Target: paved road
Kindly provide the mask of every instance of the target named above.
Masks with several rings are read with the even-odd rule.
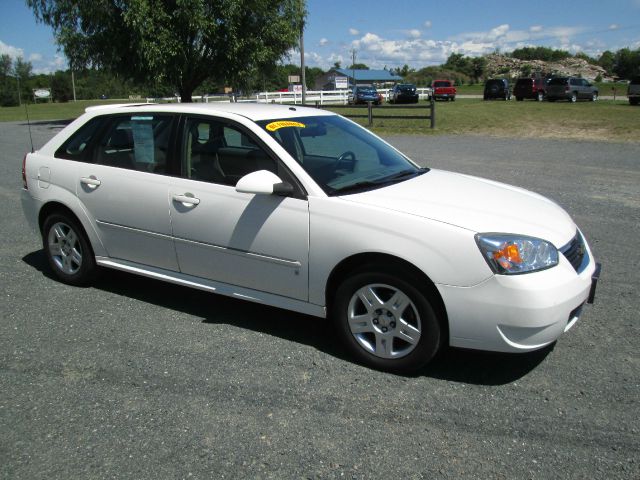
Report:
[[[324,321],[110,271],[93,288],[72,288],[52,280],[37,239],[23,222],[19,201],[21,155],[28,147],[28,134],[20,124],[0,124],[0,195],[3,209],[0,224],[0,477],[8,479],[135,478],[452,478],[575,478],[628,479],[640,477],[638,314],[640,223],[640,145],[457,137],[393,137],[391,142],[426,164],[514,183],[550,196],[567,208],[584,230],[604,266],[596,305],[552,348],[533,354],[517,356],[450,350],[417,376],[403,377],[372,371],[350,362],[334,344],[332,333]],[[58,124],[43,122],[34,129],[36,148],[57,131]]]

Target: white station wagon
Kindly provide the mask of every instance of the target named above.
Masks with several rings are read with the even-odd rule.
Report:
[[[39,150],[24,157],[22,202],[25,215],[42,236],[47,259],[59,280],[74,285],[87,284],[102,266],[307,314],[333,318],[336,335],[359,361],[376,368],[404,372],[421,367],[444,345],[505,352],[527,352],[550,344],[576,323],[585,304],[593,301],[599,269],[579,229],[564,210],[546,198],[518,188],[470,176],[420,167],[370,131],[334,113],[310,108],[251,104],[147,104],[92,107]]]

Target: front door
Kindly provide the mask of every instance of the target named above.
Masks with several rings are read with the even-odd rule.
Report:
[[[169,192],[174,240],[180,269],[184,273],[229,284],[302,300],[308,300],[308,266],[309,220],[308,203],[306,199],[273,195],[256,195],[235,192],[235,185],[242,176],[257,170],[269,170],[283,178],[285,172],[282,165],[262,147],[245,128],[227,121],[193,117],[185,122],[182,153],[182,178],[172,178]]]

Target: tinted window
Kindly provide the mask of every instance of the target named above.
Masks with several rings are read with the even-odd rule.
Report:
[[[521,87],[531,86],[533,84],[533,80],[531,79],[518,79],[517,82],[516,86]]]
[[[451,85],[452,84],[448,81],[437,81],[435,82],[434,83],[434,87],[450,87]]]
[[[94,118],[85,124],[64,143],[55,153],[55,157],[73,160],[84,160],[87,148],[92,139],[99,129],[102,124],[102,118]]]
[[[277,163],[239,127],[217,120],[197,118],[191,118],[186,122],[181,167],[183,177],[197,180],[234,186],[240,178],[249,173],[260,170],[267,170],[279,175]]]
[[[567,83],[567,79],[565,78],[553,78],[549,81],[548,85],[564,85]]]
[[[640,77],[634,77],[630,82],[630,84],[635,85],[636,85],[640,84]]]
[[[172,116],[148,114],[144,114],[113,118],[105,134],[95,149],[94,156],[95,163],[109,166],[156,173],[166,173],[167,167],[167,159],[172,120]]]

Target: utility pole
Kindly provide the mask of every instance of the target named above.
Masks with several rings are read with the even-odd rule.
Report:
[[[304,47],[304,22],[302,20],[300,28],[300,44],[301,66],[301,73],[302,93],[302,97],[301,101],[303,105],[306,103],[306,74],[305,70]],[[301,14],[304,10],[304,0],[300,0]]]
[[[354,48],[351,49],[352,59],[352,70],[353,86],[356,86],[355,71],[356,53],[356,49]]]

